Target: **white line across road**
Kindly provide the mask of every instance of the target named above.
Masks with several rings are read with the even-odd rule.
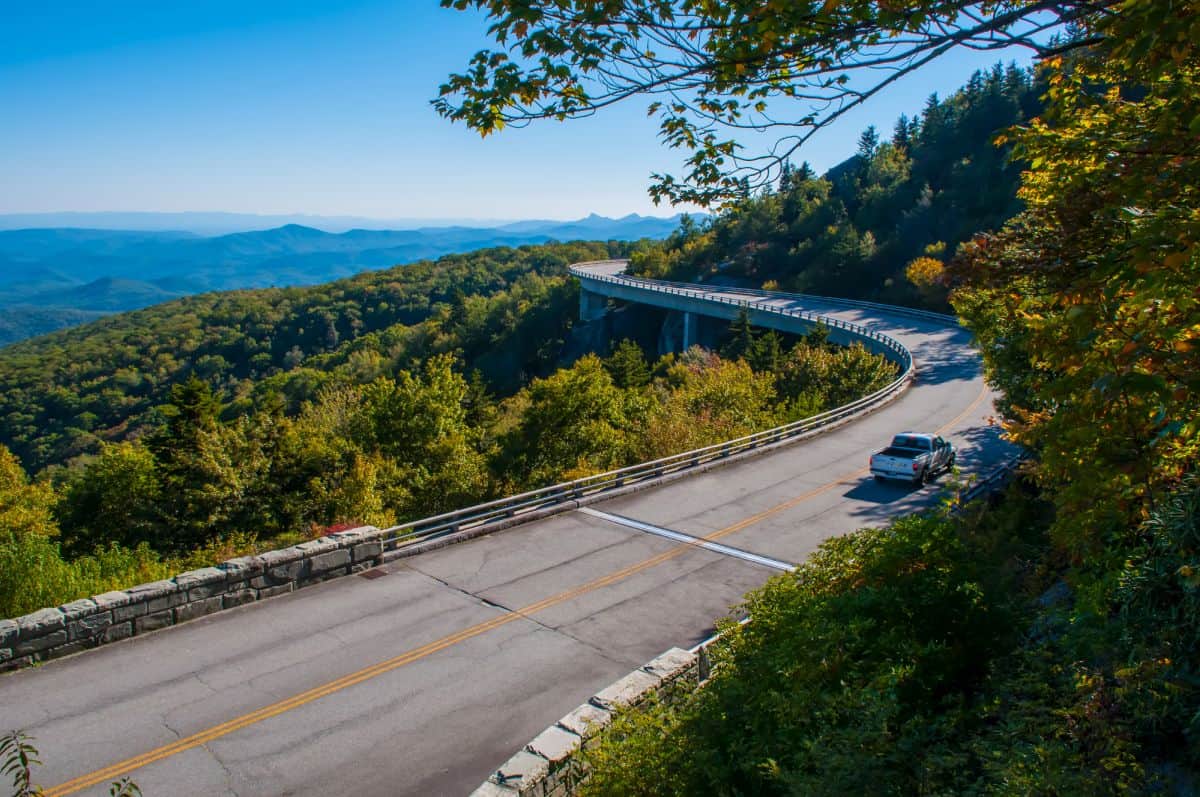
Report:
[[[796,569],[796,565],[736,548],[709,541],[702,538],[647,523],[630,518],[604,512],[587,507],[583,507],[576,511],[584,514],[671,540],[687,544],[717,553],[785,572],[791,572]]]

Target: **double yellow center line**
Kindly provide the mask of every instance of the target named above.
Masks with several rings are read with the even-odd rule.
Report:
[[[138,769],[171,756],[203,745],[234,732],[284,713],[404,666],[519,619],[528,617],[590,592],[603,588],[677,557],[695,548],[698,542],[720,539],[859,477],[869,469],[861,468],[835,480],[691,542],[682,544],[656,556],[515,610],[440,638],[425,645],[298,694],[136,756],[73,779],[44,791],[45,797],[61,797],[104,782],[117,780]],[[952,421],[940,428],[939,433],[954,425],[977,406],[987,395],[986,387],[972,404]]]

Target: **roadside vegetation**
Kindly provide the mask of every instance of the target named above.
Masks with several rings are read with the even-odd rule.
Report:
[[[954,516],[939,511],[830,541],[796,574],[777,577],[745,600],[751,623],[725,626],[713,679],[691,697],[623,715],[588,757],[594,769],[585,793],[598,795],[995,794],[1196,794],[1200,789],[1200,324],[1200,8],[1193,0],[1056,5],[1065,35],[1034,47],[1043,54],[1032,82],[1046,106],[992,138],[995,181],[1020,170],[1019,205],[991,206],[991,216],[950,215],[943,244],[906,242],[904,230],[940,200],[907,178],[930,167],[920,156],[941,104],[886,145],[866,135],[858,159],[819,179],[784,162],[778,182],[750,186],[764,174],[710,134],[722,120],[734,127],[764,96],[838,88],[818,81],[901,29],[915,42],[940,40],[968,17],[984,34],[1036,5],[983,6],[977,15],[939,4],[691,4],[684,16],[642,20],[649,30],[684,31],[700,16],[710,24],[695,48],[682,35],[670,41],[690,58],[710,60],[704,79],[678,86],[705,101],[664,107],[665,128],[696,133],[674,141],[695,154],[685,182],[657,175],[653,193],[723,200],[727,211],[707,228],[687,227],[663,245],[644,245],[633,257],[643,273],[685,279],[731,276],[794,289],[949,304],[976,334],[1009,436],[1033,456],[1003,499]],[[563,55],[520,68],[496,59],[494,80],[454,81],[443,92],[466,101],[443,111],[486,132],[497,112],[514,119],[560,101],[567,116],[589,101],[572,94],[582,76],[633,46],[615,21],[592,19]],[[538,53],[572,13],[547,4],[490,3],[497,31],[517,34],[519,48]],[[978,176],[961,185],[958,204],[988,195],[997,182]],[[523,92],[552,67],[557,82],[531,106]],[[951,119],[967,120],[976,106],[959,95],[950,102]],[[627,58],[610,73],[632,82],[643,63]],[[869,223],[872,201],[891,210]],[[954,153],[955,142],[942,141],[932,156]],[[996,72],[983,85],[1002,86]]]

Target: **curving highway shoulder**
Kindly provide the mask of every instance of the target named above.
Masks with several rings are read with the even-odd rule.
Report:
[[[128,774],[150,795],[466,795],[533,735],[600,689],[671,646],[690,647],[710,634],[714,621],[770,576],[807,556],[823,540],[936,502],[938,485],[919,490],[873,482],[866,469],[868,455],[900,430],[938,431],[956,443],[964,472],[984,471],[1010,453],[988,422],[993,400],[965,330],[876,308],[848,308],[811,299],[769,299],[874,328],[905,343],[917,363],[916,380],[902,397],[872,414],[816,438],[665,485],[386,565],[366,577],[352,576],[0,677],[0,729],[22,728],[34,736],[46,765],[36,773],[47,795],[106,794],[110,782]]]

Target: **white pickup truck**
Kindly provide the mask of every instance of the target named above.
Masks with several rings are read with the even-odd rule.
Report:
[[[915,484],[924,484],[938,474],[950,470],[956,462],[956,452],[952,444],[938,435],[906,432],[894,437],[890,446],[873,454],[870,459],[870,469],[876,480],[892,479],[909,481]]]

